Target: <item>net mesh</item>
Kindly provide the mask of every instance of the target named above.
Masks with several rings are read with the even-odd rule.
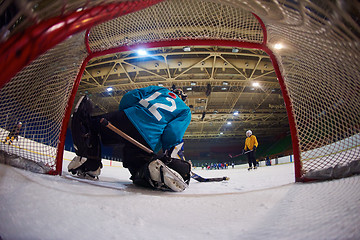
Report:
[[[359,96],[359,81],[358,77],[360,72],[359,55],[359,28],[346,11],[339,11],[338,6],[324,2],[320,6],[310,2],[300,2],[292,8],[283,9],[283,18],[278,25],[274,20],[270,19],[267,28],[270,40],[275,35],[275,41],[279,41],[281,35],[281,40],[287,47],[287,51],[278,51],[278,58],[282,65],[283,76],[292,101],[299,141],[304,173],[320,169],[333,168],[340,165],[347,165],[353,161],[358,161],[360,157],[358,148],[360,143],[359,141],[360,105],[358,100]],[[351,28],[347,26],[353,24]]]
[[[360,5],[337,5],[331,1],[252,1],[229,0],[225,1],[191,1],[169,0],[136,12],[96,25],[90,30],[89,43],[91,51],[95,52],[121,46],[130,46],[134,44],[186,39],[201,40],[212,39],[262,43],[265,38],[260,24],[252,13],[258,15],[264,23],[267,31],[267,45],[276,56],[292,105],[292,113],[300,147],[300,158],[303,174],[316,170],[327,169],[359,161],[360,131],[360,86],[358,77],[360,76],[360,50],[359,41],[360,31],[358,14]],[[5,136],[8,129],[18,121],[26,122],[27,126],[20,135],[27,141],[35,141],[56,148],[65,107],[81,62],[85,57],[84,34],[78,34],[40,57],[15,76],[1,91],[1,116],[0,125]],[[69,5],[66,1],[53,1],[42,7],[33,7],[37,22],[69,12],[102,4],[102,1],[82,1],[78,0]],[[28,22],[22,20],[18,28],[8,22],[1,32],[1,37],[4,41],[17,31],[27,27]],[[55,148],[51,151],[43,153],[53,159]],[[277,49],[275,44],[281,42],[284,49]],[[29,16],[24,9],[22,16]],[[33,147],[27,147],[33,151]]]
[[[185,0],[183,1],[166,1],[140,11],[117,18],[94,27],[91,31],[89,39],[89,44],[92,51],[98,51],[120,46],[162,41],[184,39],[210,39],[233,40],[262,43],[263,35],[260,24],[253,15],[249,12],[239,8],[235,8],[230,6],[211,2]]]
[[[11,139],[10,131],[21,121],[22,125],[18,137],[11,142],[10,139],[1,145],[0,149],[8,153],[16,155],[29,160],[42,163],[52,169],[55,168],[57,149],[61,127],[68,99],[72,89],[78,72],[86,52],[82,40],[84,37],[84,33],[80,33],[70,38],[44,54],[34,61],[19,73],[6,85],[0,90],[0,116],[1,138],[4,142],[8,135]],[[67,50],[69,45],[71,45],[77,48],[76,54]]]

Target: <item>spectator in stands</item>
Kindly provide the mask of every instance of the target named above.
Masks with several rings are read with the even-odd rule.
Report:
[[[267,156],[266,159],[266,166],[271,166],[271,162],[269,156]]]
[[[22,125],[22,123],[20,122],[18,122],[17,125],[15,125],[6,138],[3,142],[5,144],[6,144],[8,140],[10,142],[7,144],[11,145],[15,139],[18,141],[18,137],[20,133]]]

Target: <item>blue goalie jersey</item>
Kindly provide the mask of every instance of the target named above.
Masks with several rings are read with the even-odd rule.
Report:
[[[165,150],[181,143],[184,134],[191,120],[191,113],[190,109],[177,95],[165,88],[156,86],[149,86],[149,87],[133,90],[125,94],[120,103],[119,110],[123,110],[129,119],[152,149],[154,152],[158,152],[161,148]]]

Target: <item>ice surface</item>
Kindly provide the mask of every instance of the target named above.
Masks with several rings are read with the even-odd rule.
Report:
[[[293,163],[259,168],[255,171],[248,172],[245,167],[223,170],[208,170],[194,169],[194,172],[204,177],[230,177],[230,181],[203,183],[192,180],[189,188],[181,193],[159,192],[135,188],[131,183],[127,169],[111,166],[104,166],[100,179],[115,182],[125,190],[119,190],[99,187],[58,176],[51,176],[34,173],[0,164],[0,235],[1,239],[144,239],[223,239],[360,239],[360,175],[343,179],[313,183],[294,183]],[[69,161],[64,161],[64,171]]]

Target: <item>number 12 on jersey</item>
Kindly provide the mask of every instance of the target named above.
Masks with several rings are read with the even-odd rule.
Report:
[[[158,108],[163,109],[167,111],[172,112],[176,109],[176,105],[175,100],[169,97],[164,98],[169,102],[171,103],[171,106],[161,103],[158,102],[149,107],[150,103],[149,102],[158,98],[161,94],[160,92],[156,92],[153,94],[145,99],[141,99],[139,102],[139,103],[150,111],[159,122],[162,118],[162,117],[159,111],[158,112]]]

